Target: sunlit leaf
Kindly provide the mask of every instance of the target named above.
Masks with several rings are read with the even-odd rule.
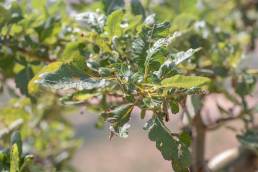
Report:
[[[191,76],[175,75],[175,76],[162,80],[161,85],[164,87],[169,87],[174,88],[172,87],[179,88],[184,88],[189,89],[194,87],[207,88],[208,84],[210,83],[210,79],[206,77],[195,76]]]
[[[121,23],[123,19],[124,14],[122,10],[119,10],[115,11],[108,16],[105,28],[105,30],[108,34],[111,37],[109,38],[114,38],[112,37],[116,36],[120,37],[122,35],[123,31],[122,26],[121,28]]]
[[[12,145],[11,152],[10,168],[10,172],[17,172],[21,171],[19,169],[20,158],[19,160],[19,153],[18,149],[17,144],[13,144],[15,145]]]
[[[46,66],[36,75],[34,77],[29,83],[28,88],[29,93],[32,94],[36,94],[39,90],[38,80],[39,80],[42,73],[47,73],[45,72],[49,73],[57,71],[61,66],[63,64],[60,62],[54,62],[56,63],[52,63],[47,66]]]

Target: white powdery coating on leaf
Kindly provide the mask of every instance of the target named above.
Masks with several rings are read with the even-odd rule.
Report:
[[[116,131],[112,125],[109,127],[109,130],[115,134],[116,135],[122,138],[128,138],[128,131],[131,126],[129,123],[124,124],[122,127],[119,127],[118,132]]]
[[[103,15],[95,12],[84,12],[86,13],[81,13],[74,16],[76,17],[74,17],[76,21],[80,23],[80,24],[88,29],[97,28],[101,29],[101,31],[104,27],[106,19],[106,16]]]
[[[80,90],[88,90],[96,88],[100,88],[106,86],[107,84],[106,80],[103,79],[99,81],[94,81],[89,79],[79,80],[72,80],[63,78],[63,80],[59,81],[54,81],[46,80],[42,82],[44,87],[45,86],[56,90],[62,89],[63,90],[74,89],[82,91]]]

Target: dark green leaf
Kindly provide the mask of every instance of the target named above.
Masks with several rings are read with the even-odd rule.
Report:
[[[108,112],[103,113],[102,116],[110,122],[111,124],[110,130],[120,137],[124,138],[128,137],[128,129],[130,126],[126,123],[129,121],[131,113],[133,109],[134,105],[132,104],[126,104],[119,106],[112,110]]]
[[[244,96],[250,94],[253,90],[256,82],[256,78],[251,75],[245,74],[243,75],[238,76],[237,81],[236,91],[239,95]]]
[[[191,144],[191,137],[189,136],[190,135],[185,132],[184,132],[180,134],[179,138],[180,142],[181,142],[187,146],[189,147]]]
[[[57,18],[51,17],[49,18],[43,23],[39,26],[35,28],[36,32],[38,33],[39,39],[40,41],[44,41],[46,38],[50,37],[53,32],[55,28],[55,25],[58,23],[59,19]]]
[[[181,137],[185,139],[183,139],[178,141],[174,139],[169,130],[162,121],[159,117],[155,117],[149,121],[148,122],[144,128],[149,130],[149,136],[150,140],[155,141],[157,149],[160,151],[164,159],[171,161],[174,169],[177,172],[181,172],[182,170],[186,171],[189,167],[191,162],[191,158],[190,153],[188,149],[188,143],[185,138],[186,137]]]
[[[162,80],[161,79],[170,77],[178,73],[177,69],[174,62],[170,60],[165,61],[162,65],[161,65],[158,71],[153,72],[154,74],[158,79],[158,80]]]
[[[20,89],[20,90],[23,95],[27,95],[27,96],[29,95],[28,90],[28,86],[29,82],[33,77],[34,75],[32,70],[31,67],[27,66],[19,72],[15,77],[15,79],[16,87]]]
[[[179,112],[179,107],[178,103],[177,103],[173,101],[170,103],[170,107],[173,114],[175,114]]]
[[[145,12],[144,8],[139,0],[131,0],[131,9],[133,14],[138,15],[142,15],[144,20],[145,16]]]
[[[258,154],[258,133],[257,131],[253,129],[254,130],[248,130],[244,133],[242,135],[238,135],[237,137],[239,141],[244,147],[249,149],[253,151],[254,153]]]
[[[172,41],[172,37],[167,37],[169,38],[162,38],[156,41],[151,48],[147,50],[147,54],[144,65],[145,67],[145,78],[148,73],[149,71],[149,66],[151,62],[155,60],[155,55],[160,52],[161,52],[163,48],[167,47],[171,42]]]
[[[109,14],[118,9],[120,9],[124,7],[125,5],[124,0],[102,0],[102,1],[104,5],[104,12],[105,10],[106,14]]]
[[[132,56],[133,58],[140,68],[141,69],[143,70],[144,66],[145,59],[147,55],[148,44],[141,38],[139,38],[135,39],[132,43],[132,51],[131,49]]]

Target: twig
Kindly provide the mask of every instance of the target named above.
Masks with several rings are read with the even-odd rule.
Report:
[[[8,127],[1,130],[0,131],[0,139],[1,139],[10,134],[14,131],[18,129],[23,125],[24,121],[23,119],[19,119],[10,124],[10,126],[8,126]]]

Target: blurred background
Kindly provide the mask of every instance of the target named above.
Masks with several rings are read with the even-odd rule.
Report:
[[[74,126],[76,138],[81,139],[82,143],[72,160],[72,165],[80,172],[167,172],[171,171],[170,162],[163,159],[159,151],[155,147],[155,143],[150,141],[148,138],[148,133],[142,129],[144,125],[150,116],[143,120],[140,119],[138,110],[135,108],[130,124],[132,125],[129,131],[129,137],[126,139],[115,137],[110,141],[109,136],[108,125],[101,129],[96,129],[95,125],[98,119],[98,115],[86,108],[81,108],[80,106],[79,110],[73,110],[65,115],[66,119]],[[207,134],[206,147],[206,151],[205,155],[207,159],[212,157],[217,154],[233,147],[237,147],[239,143],[234,132],[231,131],[241,131],[243,127],[241,122],[236,120],[217,130],[212,131]],[[231,109],[234,105],[229,102],[219,94],[212,94],[206,98],[205,107],[202,112],[202,116],[206,124],[208,124],[213,122],[220,118],[220,112],[216,107],[217,103],[226,109]],[[247,55],[243,64],[242,67],[258,68],[258,50],[257,48]],[[173,132],[177,132],[182,126],[181,120],[182,116],[180,115],[172,115],[170,122],[166,124]],[[251,106],[258,103],[258,87],[256,87],[255,93],[247,97],[248,103]],[[5,105],[10,97],[7,93],[0,96],[0,107]],[[69,3],[75,3],[79,4],[84,2],[77,0],[65,0]],[[92,2],[92,0],[85,0],[86,4]],[[258,47],[258,41],[255,42],[255,47]],[[156,0],[155,2],[160,2],[163,0]],[[88,9],[86,5],[84,9]]]

